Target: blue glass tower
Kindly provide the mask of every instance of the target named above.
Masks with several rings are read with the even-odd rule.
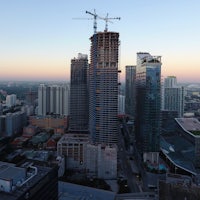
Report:
[[[161,56],[153,56],[148,53],[137,53],[137,58],[136,81],[136,94],[137,92],[136,98],[137,106],[136,111],[137,109],[136,126],[136,141],[138,145],[140,150],[143,154],[148,153],[159,152],[160,135],[161,127]]]

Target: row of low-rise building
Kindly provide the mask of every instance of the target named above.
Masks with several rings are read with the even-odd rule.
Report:
[[[28,147],[32,146],[41,148],[43,149],[56,150],[57,141],[61,138],[64,133],[64,132],[63,128],[57,127],[55,127],[51,129],[45,129],[41,130],[39,127],[31,125],[30,125],[23,127],[23,132],[21,136],[14,138],[14,139],[11,143],[11,145],[15,148],[19,148]]]
[[[1,115],[0,118],[0,135],[3,136],[12,136],[22,130],[27,124],[27,115],[26,113],[22,111],[17,111],[19,112],[9,113],[5,114],[7,115]],[[33,126],[38,127],[41,129],[45,129],[47,130],[54,129],[54,132],[65,134],[64,133],[68,125],[68,120],[67,116],[39,116],[41,117],[35,116],[30,116],[29,119],[29,124]],[[33,129],[29,127],[30,131],[31,130]]]
[[[64,131],[68,126],[68,118],[67,116],[53,115],[46,115],[44,116],[31,116],[29,117],[29,121],[30,125],[40,127],[38,128],[45,129],[64,129],[61,131]]]

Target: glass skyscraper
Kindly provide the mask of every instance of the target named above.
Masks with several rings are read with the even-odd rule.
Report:
[[[126,66],[126,70],[125,85],[125,113],[130,116],[133,117],[135,117],[135,113],[136,97],[136,66]]]
[[[136,129],[136,141],[140,150],[143,154],[143,159],[145,154],[151,153],[152,158],[154,153],[158,162],[158,156],[160,139],[161,125],[161,56],[153,56],[148,53],[137,53],[137,57],[136,80],[136,88],[137,92],[136,99],[137,104]]]
[[[77,58],[72,59],[71,62],[71,72],[70,93],[70,110],[69,127],[70,131],[88,131],[88,81],[87,77],[88,69],[88,59],[87,55],[79,53]]]

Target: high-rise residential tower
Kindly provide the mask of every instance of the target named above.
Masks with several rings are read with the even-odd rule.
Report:
[[[38,89],[38,115],[42,115],[44,116],[50,114],[67,115],[65,116],[69,115],[69,88],[67,84],[65,85],[52,85],[48,86],[44,84],[41,84]]]
[[[45,114],[50,113],[50,88],[48,87],[44,84],[40,84],[39,88],[38,89],[38,115],[47,115]]]
[[[137,105],[136,128],[136,141],[138,145],[143,156],[144,161],[149,160],[153,162],[158,162],[158,156],[160,139],[161,125],[161,56],[153,56],[148,53],[137,53],[137,58],[136,79],[137,101]]]
[[[113,144],[117,142],[118,126],[118,117],[117,119],[118,111],[118,59],[119,37],[119,33],[115,32],[99,32],[91,37],[91,62],[89,68],[89,129],[91,136],[93,142],[98,143]]]
[[[12,95],[7,95],[6,98],[6,105],[9,107],[15,106],[16,104],[16,99],[17,101],[16,94],[10,94]]]
[[[126,66],[125,79],[125,113],[130,116],[134,118],[135,116],[136,96],[136,66]]]
[[[164,108],[165,110],[176,111],[178,112],[178,117],[182,117],[184,113],[184,87],[178,86],[176,77],[174,76],[168,76],[164,81]]]
[[[71,62],[71,73],[70,94],[70,116],[69,127],[70,131],[88,131],[88,120],[89,116],[88,111],[89,113],[88,104],[88,81],[87,77],[88,69],[88,56],[84,54],[79,53],[77,58],[72,59]]]

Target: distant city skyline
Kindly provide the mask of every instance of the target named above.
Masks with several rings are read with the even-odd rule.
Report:
[[[31,0],[27,1],[23,0],[16,1],[12,0],[0,1],[0,25],[1,29],[0,34],[0,80],[21,81],[25,80],[38,81],[69,81],[70,77],[70,61],[79,53],[87,54],[89,57],[90,45],[89,39],[93,34],[93,20],[83,20],[92,16],[85,13],[86,10],[93,12],[96,8],[96,12],[99,16],[104,17],[109,13],[108,17],[121,17],[121,20],[113,20],[113,23],[108,23],[108,30],[111,31],[119,32],[121,44],[120,47],[120,67],[122,71],[121,78],[124,82],[125,70],[125,65],[136,65],[136,52],[150,52],[154,55],[162,55],[162,76],[166,77],[172,75],[177,77],[178,82],[200,82],[199,78],[200,70],[200,59],[199,55],[200,49],[200,28],[198,25],[200,21],[200,12],[199,14],[200,3],[198,0],[190,1],[164,1],[154,0],[150,1],[142,0],[138,1],[134,0],[127,0],[126,3],[119,1],[107,1],[87,0],[83,2],[80,0],[68,1],[62,0],[58,1],[50,0]],[[97,31],[104,31],[105,25],[105,21],[97,19]],[[83,18],[78,21],[72,18]]]

